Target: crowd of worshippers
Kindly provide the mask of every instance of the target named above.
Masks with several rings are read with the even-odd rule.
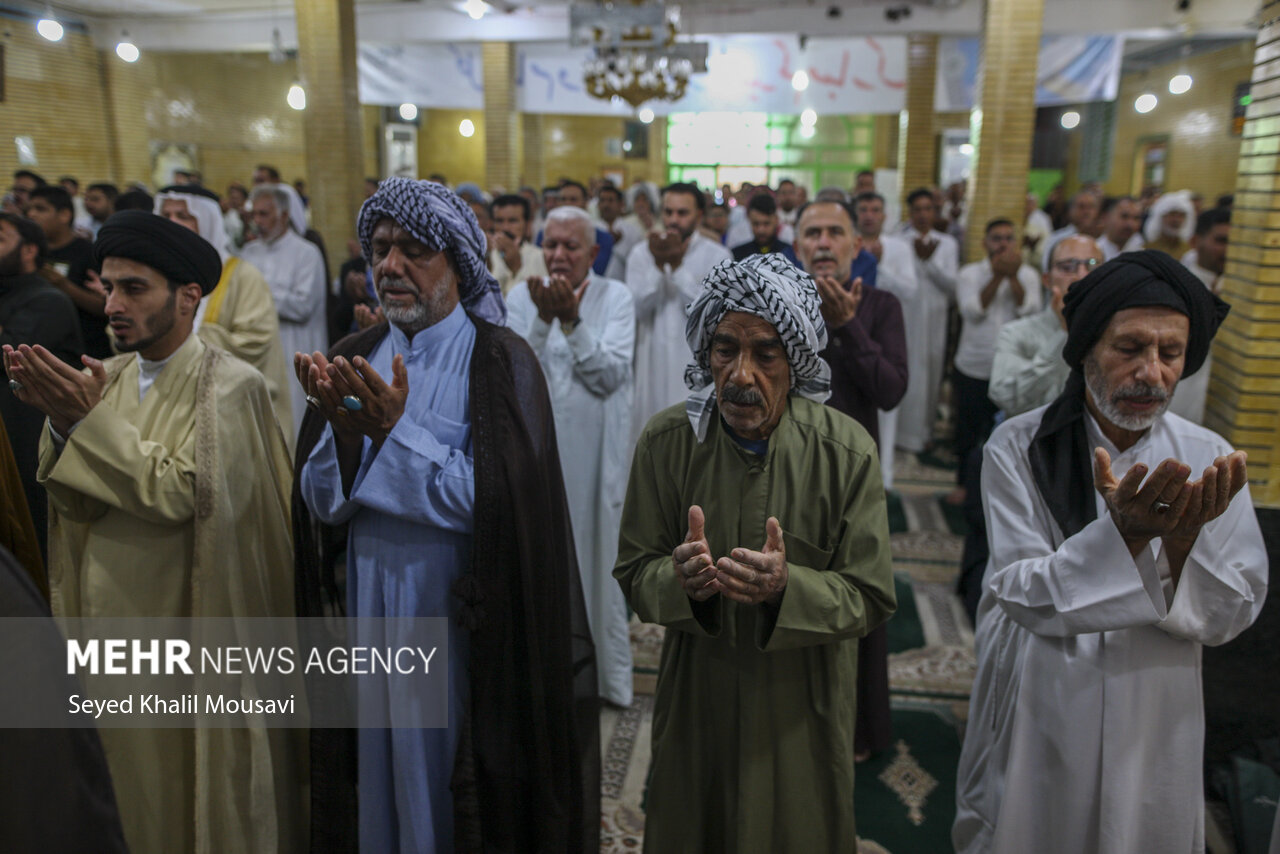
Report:
[[[1200,645],[1227,642],[1254,621],[1266,592],[1267,561],[1247,489],[1246,456],[1200,425],[1211,340],[1230,307],[1220,298],[1230,201],[1197,214],[1189,194],[1103,199],[1091,188],[1041,209],[1029,195],[1025,222],[969,223],[962,185],[909,192],[901,225],[866,171],[853,190],[755,187],[581,183],[489,195],[473,184],[370,178],[349,255],[331,282],[325,248],[307,224],[307,197],[268,165],[220,198],[189,173],[152,195],[96,183],[79,195],[22,170],[0,217],[1,440],[7,608],[60,615],[449,617],[449,727],[315,732],[307,740],[250,725],[243,740],[196,730],[110,729],[55,745],[98,773],[48,822],[48,791],[29,785],[3,802],[31,805],[25,838],[99,850],[597,851],[599,831],[599,703],[632,706],[630,615],[665,626],[646,801],[645,851],[853,851],[854,764],[891,745],[886,623],[896,608],[886,498],[898,453],[943,455],[948,422],[958,473],[952,500],[973,515],[960,586],[974,617],[979,667],[957,789],[956,846],[964,852],[1164,851],[1202,848]],[[981,227],[984,258],[964,258],[964,231]],[[1155,804],[1132,789],[1137,777],[1163,781]]]

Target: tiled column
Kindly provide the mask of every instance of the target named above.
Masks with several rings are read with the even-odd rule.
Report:
[[[1280,508],[1280,164],[1280,0],[1267,0],[1261,9],[1251,93],[1242,140],[1223,297],[1233,308],[1215,340],[1205,425],[1223,435],[1234,447],[1249,452],[1249,481],[1255,504]]]
[[[1044,0],[986,0],[975,106],[971,115],[971,139],[975,152],[966,243],[967,259],[984,258],[982,246],[984,226],[991,219],[1003,216],[1021,228],[1034,133],[1036,72],[1041,36]]]
[[[913,34],[908,37],[907,60],[907,84],[904,107],[899,118],[898,166],[900,175],[901,209],[906,217],[908,211],[906,198],[916,188],[935,184],[937,172],[937,147],[934,124],[934,98],[935,94],[938,36],[930,34]]]
[[[526,113],[521,115],[522,138],[523,146],[521,179],[523,184],[529,184],[539,191],[548,182],[545,172],[544,135],[544,119],[542,114]]]
[[[517,109],[517,95],[515,83],[516,61],[516,45],[508,42],[485,42],[482,47],[484,92],[485,148],[485,189],[501,187],[508,192],[514,192],[519,187],[522,144],[521,122]]]
[[[304,122],[307,175],[313,228],[321,234],[328,250],[330,265],[334,270],[345,256],[347,241],[355,237],[355,220],[363,195],[364,164],[361,114],[358,99],[357,55],[355,33],[354,0],[295,0],[299,49],[299,65],[307,99]]]

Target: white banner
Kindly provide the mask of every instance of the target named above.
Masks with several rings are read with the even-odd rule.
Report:
[[[1035,102],[1037,107],[1114,100],[1117,94],[1123,51],[1123,39],[1112,36],[1044,36],[1039,55]],[[935,102],[937,112],[970,110],[973,106],[980,44],[977,38],[944,38],[939,40]]]
[[[472,43],[419,45],[393,45],[361,43],[358,49],[359,99],[362,104],[393,106],[408,103],[423,107],[463,109],[483,109],[483,83],[481,45]]]

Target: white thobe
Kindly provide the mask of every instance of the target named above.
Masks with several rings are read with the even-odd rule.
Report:
[[[1024,262],[1033,267],[1037,268],[1041,267],[1042,254],[1046,249],[1047,241],[1054,230],[1051,218],[1042,209],[1036,208],[1026,217],[1023,228],[1024,237],[1039,238],[1034,248],[1023,247]]]
[[[915,376],[911,369],[912,352],[920,343],[913,338],[912,328],[907,321],[908,306],[917,301],[921,287],[918,281],[913,247],[902,239],[882,233],[879,237],[882,249],[881,256],[877,261],[876,287],[891,293],[898,298],[903,307],[904,321],[908,354],[908,389],[906,395],[910,395]],[[898,435],[899,414],[902,407],[902,403],[890,410],[879,410],[878,415],[879,447],[882,478],[886,489],[892,488],[895,459],[895,448],[899,444]]]
[[[548,277],[548,273],[542,249],[528,241],[522,241],[519,252],[520,264],[519,270],[513,271],[509,268],[500,252],[496,249],[490,250],[489,256],[490,268],[504,295],[508,295],[516,283],[532,276]]]
[[[612,225],[605,224],[604,229],[617,232],[618,236],[615,241],[609,263],[605,272],[605,277],[621,282],[625,282],[626,261],[629,254],[636,244],[647,239],[647,235],[643,228],[636,222],[628,218],[619,217]]]
[[[1127,240],[1123,246],[1118,246],[1104,235],[1096,239],[1096,243],[1103,253],[1105,261],[1109,261],[1123,253],[1139,251],[1146,246],[1141,234],[1136,233]]]
[[[994,299],[984,308],[981,303],[981,292],[995,275],[989,258],[961,268],[957,277],[957,305],[963,322],[954,360],[955,368],[973,379],[989,380],[995,352],[996,341],[1000,328],[1016,318],[1029,316],[1039,311],[1043,304],[1043,289],[1040,276],[1026,264],[1021,265],[1016,275],[1025,293],[1021,303],[1015,301],[1009,279],[1005,277],[999,284]]]
[[[526,282],[517,283],[508,296],[508,326],[527,340],[538,358],[547,381],[556,427],[563,475],[589,624],[596,651],[599,693],[603,698],[624,708],[631,705],[633,680],[627,606],[621,589],[611,574],[616,562],[621,516],[630,465],[635,317],[631,293],[623,283],[593,274],[579,306],[579,324],[566,336],[557,319],[548,324],[539,318]]]
[[[631,439],[636,440],[649,419],[660,411],[685,399],[690,393],[684,381],[684,372],[692,357],[685,335],[686,309],[700,291],[703,278],[719,262],[733,258],[729,250],[695,232],[679,267],[671,270],[668,265],[659,270],[646,241],[634,247],[627,260],[627,284],[633,296],[636,316],[635,387]]]
[[[258,268],[270,288],[279,318],[280,335],[285,359],[291,361],[295,352],[310,353],[329,350],[326,314],[326,288],[324,262],[319,248],[293,231],[289,230],[274,241],[260,239],[245,246],[241,253],[243,259]],[[292,382],[290,386],[293,420],[293,436],[296,437],[307,407],[305,391],[300,383]]]
[[[1212,352],[1210,352],[1197,372],[1190,376],[1182,376],[1176,388],[1168,410],[1196,424],[1202,424],[1212,366]],[[1181,261],[1211,292],[1216,293],[1221,283],[1220,276],[1196,264],[1194,260],[1187,260],[1192,253],[1188,252]]]
[[[1052,306],[1034,315],[1014,320],[999,330],[987,396],[1010,417],[1050,403],[1060,395],[1070,374],[1070,369],[1061,354],[1067,339],[1067,333]]]
[[[902,302],[908,345],[908,389],[899,407],[897,445],[918,453],[932,440],[946,351],[948,310],[955,297],[959,250],[958,242],[949,235],[933,230],[927,236],[938,244],[927,262],[915,255],[914,244],[921,234],[909,225],[900,238],[909,247],[915,267],[918,286],[916,298]]]
[[[1160,540],[1133,558],[1096,492],[1097,519],[1065,541],[1034,482],[1026,452],[1045,411],[1042,407],[1002,423],[985,446],[982,485],[991,553],[975,636],[978,670],[957,781],[957,816],[952,835],[959,854],[1195,854],[1204,850],[1202,760],[1204,725],[1200,646],[1226,643],[1250,625],[1260,612],[1266,592],[1267,558],[1250,495],[1242,490],[1222,515],[1202,528],[1174,589]],[[1220,436],[1175,416],[1164,415],[1136,444],[1121,454],[1086,413],[1089,446],[1108,449],[1117,479],[1139,461],[1152,469],[1169,456],[1186,462],[1196,474],[1232,448]]]

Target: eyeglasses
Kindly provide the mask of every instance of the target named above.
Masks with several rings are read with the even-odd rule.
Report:
[[[1053,263],[1053,268],[1059,272],[1066,274],[1073,274],[1082,268],[1090,270],[1097,266],[1101,262],[1096,258],[1091,257],[1089,258],[1067,258],[1058,260]]]

